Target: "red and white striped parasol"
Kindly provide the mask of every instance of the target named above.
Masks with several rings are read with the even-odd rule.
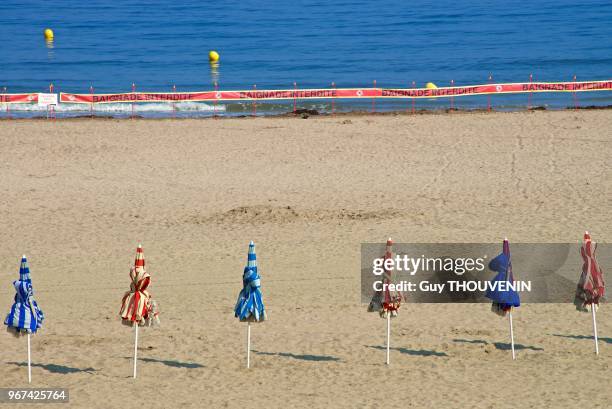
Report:
[[[599,301],[605,297],[605,284],[603,278],[603,272],[599,266],[595,257],[595,252],[597,247],[596,243],[592,241],[589,233],[585,231],[583,242],[580,251],[583,261],[582,272],[577,287],[574,303],[579,311],[587,312],[591,309],[593,325],[596,354],[599,354],[597,334],[596,312],[599,305]]]
[[[391,318],[398,316],[398,311],[401,305],[402,297],[401,293],[396,290],[393,285],[392,269],[387,268],[387,260],[393,260],[393,241],[389,238],[386,244],[386,249],[383,261],[383,266],[384,270],[381,279],[382,283],[380,290],[375,292],[368,307],[368,312],[379,312],[381,318],[385,318],[387,322],[386,364],[388,365],[390,361],[389,351],[390,349],[391,322]]]
[[[138,341],[138,326],[159,325],[159,313],[157,304],[152,298],[148,290],[151,280],[150,275],[146,272],[144,254],[143,249],[140,243],[137,249],[134,267],[131,268],[130,273],[131,282],[130,289],[123,297],[120,313],[123,324],[133,326],[135,330],[134,365],[133,377],[136,378],[137,349]]]

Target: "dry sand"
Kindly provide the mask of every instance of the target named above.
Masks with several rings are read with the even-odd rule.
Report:
[[[4,315],[13,300],[11,281],[18,276],[19,258],[24,251],[29,257],[37,299],[47,316],[43,330],[33,338],[33,387],[69,387],[72,407],[117,408],[147,407],[350,408],[372,407],[487,408],[608,408],[612,399],[612,307],[604,305],[599,314],[600,357],[594,356],[590,315],[577,313],[572,305],[523,305],[514,313],[518,360],[509,359],[507,321],[491,313],[487,304],[453,305],[407,304],[393,323],[392,366],[384,366],[384,321],[360,304],[360,242],[383,242],[389,235],[399,242],[495,242],[507,235],[512,242],[566,242],[579,240],[585,228],[601,243],[612,240],[612,111],[583,111],[397,116],[362,116],[205,120],[16,120],[0,122],[0,305]],[[139,379],[131,380],[133,332],[119,323],[118,313],[138,241],[143,243],[148,269],[153,278],[151,291],[160,304],[162,327],[141,330]],[[233,317],[232,309],[239,290],[248,242],[255,239],[269,321],[253,327],[252,369],[245,370],[245,326]],[[27,378],[25,340],[0,335],[0,387],[25,387]]]

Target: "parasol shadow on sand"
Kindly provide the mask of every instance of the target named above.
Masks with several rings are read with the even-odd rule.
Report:
[[[327,361],[328,362],[332,361],[336,362],[341,360],[340,358],[332,356],[323,355],[301,354],[297,354],[282,352],[266,352],[253,350],[253,352],[259,355],[273,356],[277,356],[299,360],[309,361],[316,362],[323,362]]]
[[[98,371],[93,368],[87,368],[81,369],[62,365],[54,364],[41,364],[37,363],[30,366],[34,367],[38,367],[52,373],[62,374],[85,373],[92,373]],[[27,362],[6,362],[9,364],[24,367],[28,366]]]
[[[414,350],[402,347],[392,347],[389,349],[401,352],[399,353],[415,356],[428,356],[445,357],[449,355],[444,352],[440,352],[432,350],[423,350],[425,349],[418,350]],[[366,345],[366,347],[376,349],[382,350],[386,350],[386,347],[378,346]]]
[[[512,349],[512,343],[497,342],[489,343],[488,341],[479,339],[472,340],[470,339],[453,339],[453,342],[458,343],[465,343],[474,344],[487,345],[492,344],[497,350],[507,351]],[[515,343],[514,346],[515,350],[522,350],[543,351],[544,348],[536,346],[532,346],[520,344]]]
[[[525,350],[540,351],[544,351],[544,348],[535,346],[532,346],[514,343],[514,349],[517,350]],[[507,351],[512,349],[512,345],[510,343],[498,342],[494,342],[493,344],[496,349],[504,351]]]
[[[138,360],[142,362],[153,363],[159,363],[170,367],[191,369],[204,368],[205,366],[201,364],[194,362],[183,362],[175,360],[163,360],[152,358],[145,358],[139,357]],[[123,357],[126,359],[133,359],[133,357]]]
[[[579,340],[594,340],[594,336],[592,335],[588,336],[582,335],[574,335],[554,334],[550,334],[557,337],[561,337]],[[612,338],[608,337],[598,337],[598,340],[609,344],[612,344]]]

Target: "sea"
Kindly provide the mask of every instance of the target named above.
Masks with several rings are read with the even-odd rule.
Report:
[[[156,92],[212,90],[216,84],[222,90],[277,89],[312,88],[370,87],[375,80],[378,87],[410,88],[432,82],[439,86],[485,84],[491,79],[497,83],[535,81],[605,80],[612,79],[612,1],[540,1],[522,2],[500,1],[315,1],[103,1],[99,0],[25,1],[4,0],[0,2],[0,93],[45,92],[52,83],[55,91],[85,93],[131,92],[133,83],[138,91]],[[131,115],[134,108],[139,116],[164,116],[251,115],[253,103],[182,103],[113,104],[96,106],[95,115],[114,116]],[[528,95],[496,95],[490,98],[494,110],[519,110],[531,105],[555,110],[573,106],[611,106],[612,91],[599,92],[534,94],[528,102]],[[257,103],[258,116],[292,111],[292,102],[274,101]],[[454,97],[455,109],[477,109],[486,107],[490,100],[485,96]],[[338,111],[372,110],[370,101],[336,101],[334,109]],[[377,101],[376,111],[408,110],[412,101],[404,100]],[[449,98],[416,100],[417,109],[444,109],[449,107]],[[37,105],[10,106],[10,116],[45,115]],[[330,113],[331,101],[297,101],[298,108]],[[62,104],[56,107],[57,116],[83,115],[89,106]],[[215,50],[220,54],[219,64],[209,64],[208,51]],[[50,27],[55,33],[53,42],[44,41],[43,30]],[[7,115],[0,105],[0,118]]]

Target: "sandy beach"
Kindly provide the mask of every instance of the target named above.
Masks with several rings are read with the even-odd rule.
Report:
[[[611,407],[612,307],[604,304],[599,313],[600,356],[594,356],[590,315],[578,313],[572,304],[525,304],[514,314],[517,360],[509,358],[507,321],[491,313],[489,304],[405,304],[393,324],[393,364],[384,366],[385,322],[360,303],[360,243],[385,241],[389,236],[398,242],[499,242],[505,235],[513,242],[577,242],[588,229],[597,242],[612,241],[612,110],[411,115],[344,115],[335,117],[184,120],[0,120],[0,312],[4,318],[15,294],[10,283],[18,277],[20,255],[29,257],[36,297],[47,318],[41,332],[33,338],[33,387],[61,387],[70,389],[70,408],[194,407],[223,408],[395,408],[538,408]],[[130,283],[128,275],[140,240],[153,282],[150,289],[161,308],[161,326],[140,331],[139,379],[131,379],[133,332],[119,323],[120,300]],[[245,369],[245,325],[232,317],[250,239],[255,241],[269,320],[252,328],[252,369]],[[27,387],[25,340],[0,335],[0,387]],[[611,278],[612,266],[603,266],[604,274]]]

